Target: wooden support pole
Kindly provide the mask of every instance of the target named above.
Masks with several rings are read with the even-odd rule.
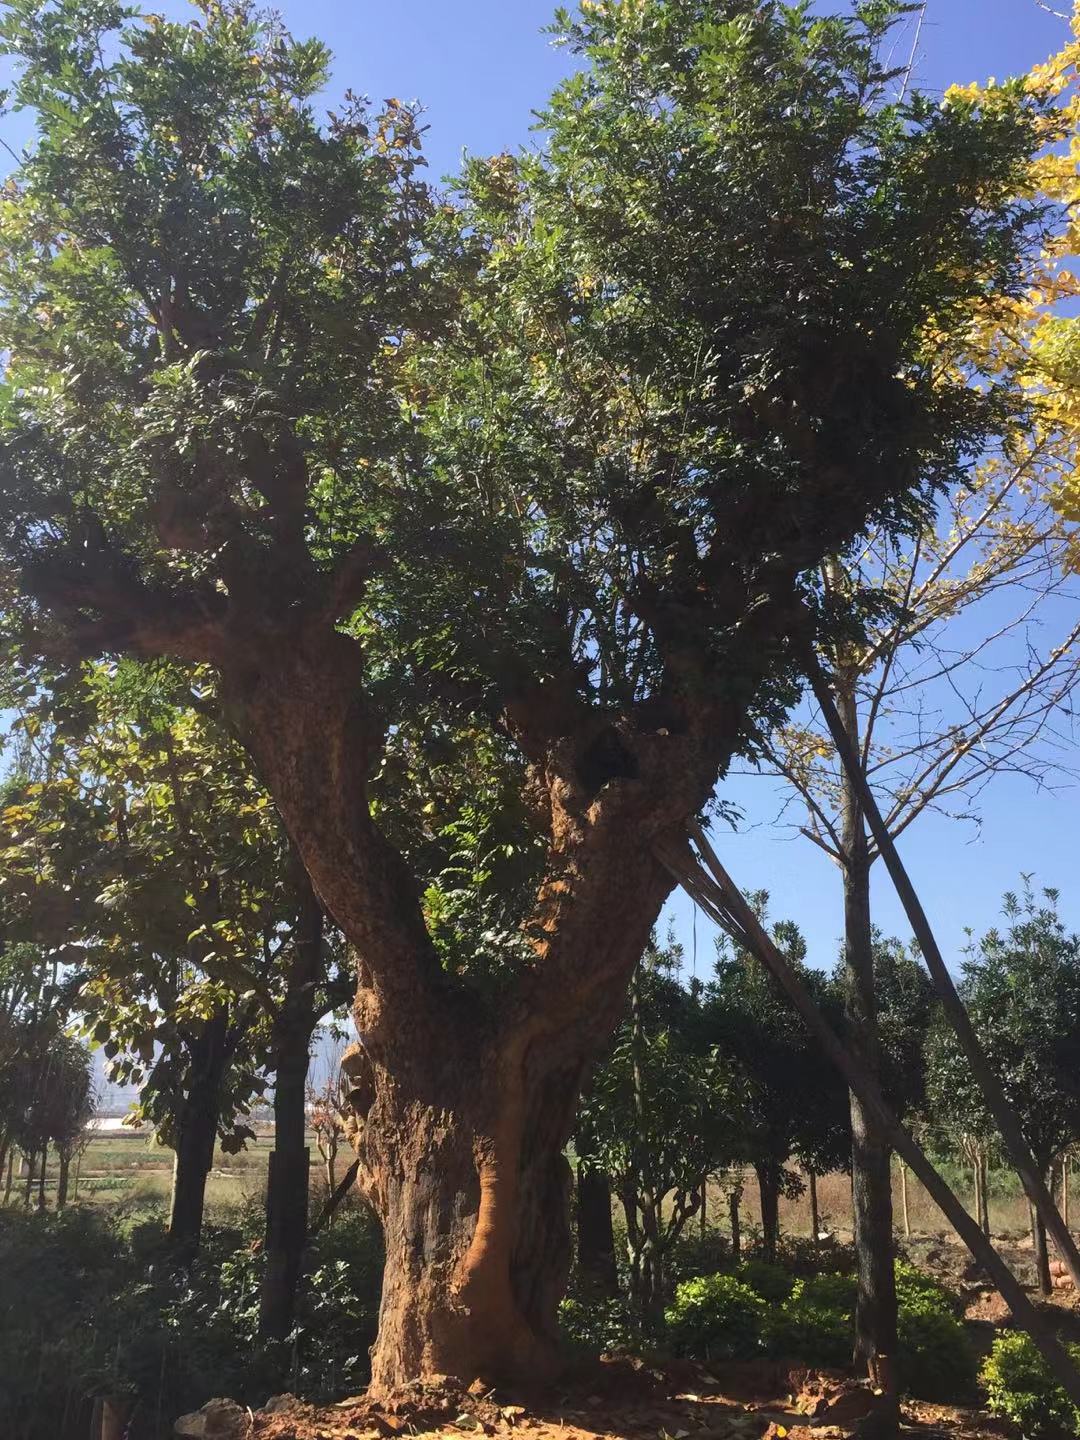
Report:
[[[806,641],[801,646],[803,665],[844,769],[857,795],[865,818],[906,913],[941,1002],[1001,1136],[1010,1159],[1028,1197],[1052,1238],[1077,1289],[1080,1293],[1080,1253],[1054,1202],[1043,1175],[1039,1171],[1017,1118],[1000,1081],[986,1057],[966,1009],[956,989],[926,915],[876,801],[861,762],[845,730],[812,642]]]
[[[701,828],[695,824],[690,831],[702,858],[696,858],[688,844],[658,846],[658,857],[698,904],[722,928],[759,959],[780,986],[850,1088],[875,1115],[893,1149],[921,1181],[978,1263],[988,1272],[1019,1325],[1029,1333],[1053,1374],[1074,1404],[1080,1405],[1080,1374],[1063,1347],[1044,1322],[1011,1270],[917,1143],[894,1116],[874,1078],[836,1034],[797,973],[765,931],[756,914],[722,866]]]

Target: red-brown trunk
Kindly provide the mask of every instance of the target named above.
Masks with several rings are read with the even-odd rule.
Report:
[[[492,1062],[465,1076],[461,1065],[444,1067],[445,1058],[426,1056],[432,1065],[397,1066],[393,1076],[375,1071],[358,1049],[344,1063],[356,1087],[350,1097],[361,1121],[357,1144],[362,1188],[383,1224],[386,1255],[378,1338],[372,1352],[372,1393],[387,1394],[422,1375],[443,1374],[464,1382],[549,1379],[557,1367],[557,1308],[568,1274],[570,1171],[562,1150],[569,1132],[580,1067],[516,1086],[508,1082],[506,1065]]]

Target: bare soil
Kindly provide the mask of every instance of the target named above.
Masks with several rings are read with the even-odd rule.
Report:
[[[448,1381],[414,1387],[383,1405],[359,1396],[319,1409],[287,1396],[275,1397],[262,1411],[248,1412],[235,1407],[220,1413],[221,1425],[200,1425],[195,1416],[179,1423],[178,1434],[199,1434],[221,1440],[392,1440],[393,1436],[497,1437],[501,1440],[762,1440],[834,1440],[869,1433],[876,1401],[867,1387],[839,1373],[764,1361],[706,1368],[687,1362],[654,1366],[641,1359],[608,1359],[571,1377],[560,1390],[537,1396],[460,1389]],[[1008,1433],[979,1411],[915,1402],[904,1407],[904,1434],[913,1438],[949,1437],[953,1440],[999,1440]]]

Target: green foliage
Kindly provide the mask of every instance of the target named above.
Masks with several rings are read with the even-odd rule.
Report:
[[[770,1305],[785,1301],[791,1293],[795,1282],[791,1274],[781,1266],[757,1257],[751,1257],[737,1266],[733,1272],[736,1278],[751,1289]]]
[[[589,1356],[639,1348],[642,1341],[640,1323],[626,1302],[618,1298],[604,1298],[583,1300],[567,1296],[561,1303],[559,1309],[560,1333],[564,1344],[570,1351]]]
[[[610,1175],[625,1214],[632,1289],[640,1307],[655,1323],[668,1288],[668,1255],[699,1205],[702,1176],[727,1164],[738,1152],[746,1118],[747,1085],[744,1074],[709,1042],[700,986],[684,986],[677,974],[682,951],[671,942],[664,950],[652,942],[632,980],[630,1017],[620,1026],[580,1105],[576,1147]]]
[[[0,1291],[0,1411],[25,1440],[46,1440],[87,1431],[93,1394],[126,1394],[138,1400],[137,1437],[153,1436],[156,1410],[169,1418],[222,1393],[254,1405],[285,1385],[314,1399],[329,1400],[361,1388],[367,1375],[367,1349],[374,1337],[381,1278],[381,1244],[374,1222],[364,1211],[347,1211],[314,1242],[293,1341],[279,1349],[261,1346],[256,1335],[263,1254],[254,1239],[262,1217],[252,1209],[235,1229],[207,1225],[202,1252],[193,1266],[178,1267],[164,1242],[161,1225],[121,1211],[111,1215],[79,1207],[60,1215],[25,1215],[15,1210],[0,1211],[0,1260],[6,1280]],[[39,1384],[43,1372],[54,1378],[48,1387]]]
[[[853,1244],[841,1242],[835,1235],[830,1235],[828,1239],[815,1242],[812,1237],[785,1234],[781,1236],[778,1246],[778,1258],[783,1267],[795,1277],[807,1277],[824,1273],[849,1275],[855,1272],[857,1262]]]
[[[1026,1440],[1064,1440],[1080,1432],[1080,1415],[1053,1378],[1029,1336],[1021,1332],[1010,1332],[998,1336],[983,1366],[980,1377],[985,1388],[991,1413],[1014,1424]],[[1080,1363],[1080,1345],[1068,1347],[1076,1361]]]
[[[719,1360],[749,1357],[757,1351],[767,1308],[763,1299],[748,1285],[731,1275],[716,1274],[682,1282],[676,1289],[674,1301],[665,1314],[668,1335],[677,1353],[703,1359]]]
[[[956,1403],[971,1399],[974,1391],[978,1367],[976,1354],[970,1338],[961,1321],[949,1310],[941,1309],[937,1300],[925,1290],[902,1300],[898,1313],[898,1370],[901,1386],[906,1392],[924,1400]]]
[[[850,1363],[853,1346],[853,1317],[855,1301],[855,1282],[850,1276],[818,1275],[796,1281],[787,1299],[770,1313],[765,1328],[765,1344],[772,1353],[789,1358],[797,1358],[811,1364],[842,1366]]]
[[[961,1299],[931,1275],[910,1262],[898,1258],[894,1265],[897,1300],[900,1307],[926,1313],[933,1312],[955,1317],[962,1307]]]
[[[714,1273],[727,1269],[730,1261],[731,1248],[728,1237],[715,1228],[709,1227],[703,1234],[695,1228],[684,1232],[672,1245],[668,1259],[668,1277],[671,1283],[676,1284],[680,1281]]]
[[[793,1154],[822,1174],[844,1164],[850,1149],[848,1095],[839,1073],[824,1060],[801,1020],[770,975],[754,957],[721,940],[717,942],[716,974],[706,991],[706,1033],[719,1050],[746,1078],[749,1105],[741,1146],[741,1158],[755,1165],[770,1166],[783,1180],[794,1173],[784,1170]],[[779,921],[773,928],[774,938],[811,992],[830,1015],[835,1011],[835,1000],[823,977],[805,964],[806,942],[793,922]],[[752,897],[763,919],[766,915],[768,895],[763,891]]]
[[[1038,899],[1027,880],[1020,895],[1006,894],[1003,907],[1008,924],[1005,930],[991,929],[972,948],[965,962],[961,993],[989,1061],[1001,1079],[1037,1161],[1044,1170],[1080,1135],[1080,937],[1067,932],[1057,912],[1057,893],[1048,889]],[[987,1138],[995,1131],[955,1037],[943,1023],[932,1033],[928,1056],[933,1110],[954,1130]]]

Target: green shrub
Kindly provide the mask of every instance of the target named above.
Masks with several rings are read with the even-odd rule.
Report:
[[[898,1366],[900,1384],[905,1391],[920,1399],[943,1402],[960,1403],[972,1397],[977,1379],[977,1361],[967,1330],[954,1314],[937,1308],[935,1302],[923,1300],[922,1304],[905,1304],[900,1307],[898,1317]]]
[[[811,1236],[785,1236],[780,1237],[778,1248],[778,1259],[783,1268],[796,1278],[805,1278],[822,1273],[853,1274],[856,1268],[856,1257],[853,1245],[842,1242],[832,1236],[816,1243]]]
[[[902,1308],[909,1308],[924,1313],[932,1309],[944,1315],[957,1316],[962,1306],[962,1299],[933,1277],[906,1260],[896,1260],[895,1265],[895,1278],[898,1304]]]
[[[854,1276],[842,1274],[821,1274],[800,1279],[793,1289],[792,1297],[819,1308],[835,1310],[850,1317],[854,1314],[857,1292],[857,1282]]]
[[[671,1249],[667,1263],[668,1275],[673,1283],[717,1273],[727,1268],[730,1257],[730,1243],[727,1237],[711,1227],[703,1235],[698,1232],[684,1233]]]
[[[1017,1426],[1025,1440],[1038,1440],[1077,1435],[1080,1431],[1080,1413],[1072,1405],[1053,1377],[1029,1336],[1019,1331],[998,1336],[983,1366],[981,1377],[988,1394],[988,1407],[991,1413]],[[1071,1353],[1080,1361],[1080,1346],[1069,1346]]]
[[[757,1351],[766,1311],[765,1302],[750,1287],[731,1275],[715,1274],[682,1282],[676,1289],[675,1300],[666,1312],[665,1319],[671,1341],[678,1354],[705,1359],[746,1358]]]
[[[795,1282],[793,1277],[779,1265],[754,1257],[741,1262],[733,1272],[737,1279],[746,1285],[769,1304],[776,1304],[786,1300],[791,1293]]]
[[[229,1394],[242,1403],[261,1404],[268,1394],[285,1387],[314,1400],[331,1400],[361,1388],[368,1374],[367,1348],[375,1336],[382,1249],[377,1223],[362,1210],[347,1211],[311,1245],[292,1342],[274,1347],[258,1342],[258,1304],[265,1256],[256,1241],[263,1223],[256,1209],[239,1213],[230,1227],[205,1226],[203,1247],[193,1264],[180,1265],[165,1242],[162,1225],[131,1208],[114,1214],[76,1207],[62,1214],[31,1215],[0,1209],[0,1429],[26,1440],[80,1440],[89,1430],[93,1396],[104,1392],[137,1400],[131,1440],[156,1436],[154,1415],[176,1415],[199,1407],[212,1395]]]
[[[857,1285],[852,1277],[841,1275],[818,1275],[796,1281],[788,1298],[770,1312],[763,1330],[764,1343],[771,1354],[819,1365],[840,1366],[850,1363],[853,1346],[853,1313]]]
[[[641,1342],[640,1330],[627,1304],[621,1298],[608,1298],[584,1300],[567,1296],[561,1303],[559,1310],[559,1326],[564,1346],[574,1352],[590,1356],[637,1348]]]

